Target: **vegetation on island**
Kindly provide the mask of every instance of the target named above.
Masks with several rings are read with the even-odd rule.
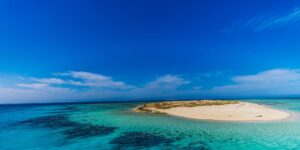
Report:
[[[239,103],[239,101],[231,100],[193,100],[189,101],[169,101],[150,103],[139,106],[136,109],[135,107],[135,111],[140,112],[153,113],[162,114],[164,113],[159,111],[159,110],[164,109],[168,109],[178,107],[191,107],[202,106],[221,105],[231,104],[235,104]]]

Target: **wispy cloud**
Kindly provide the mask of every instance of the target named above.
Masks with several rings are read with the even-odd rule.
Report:
[[[206,78],[212,77],[216,77],[224,74],[224,72],[220,71],[217,71],[213,72],[209,72],[201,73],[196,76],[201,77],[208,77]]]
[[[179,76],[173,75],[165,75],[163,76],[162,76],[158,78],[153,81],[152,81],[146,85],[146,88],[158,88],[162,89],[160,88],[169,89],[174,89],[182,85],[184,85],[189,83],[191,82],[184,79]]]
[[[53,84],[66,84],[66,81],[62,80],[63,79],[53,78],[32,78],[32,80],[40,83]]]
[[[128,93],[128,96],[134,98],[142,98],[140,99],[147,98],[159,98],[157,99],[164,98],[176,98],[174,97],[185,95],[181,92],[183,91],[185,92],[187,91],[178,89],[190,83],[190,81],[181,77],[182,76],[168,74],[170,75],[165,75],[158,77],[151,81],[137,88],[136,88]]]
[[[272,69],[274,70],[269,70],[261,72],[256,74],[250,75],[237,76],[232,78],[233,84],[226,85],[213,88],[210,92],[212,94],[227,96],[267,96],[290,95],[295,95],[300,94],[300,70],[296,69]]]
[[[77,86],[100,87],[98,88],[113,88],[124,89],[133,88],[133,86],[128,85],[121,81],[116,81],[111,78],[111,77],[100,74],[90,73],[91,72],[75,71],[71,71],[69,72],[62,73],[58,73],[55,75],[61,76],[65,76],[73,78],[72,80],[68,80],[66,83]],[[79,79],[77,81],[73,80],[75,79]]]
[[[255,17],[249,20],[244,27],[244,29],[249,29],[253,31],[268,31],[277,28],[293,25],[294,24],[299,23],[300,19],[300,9],[294,9],[294,10],[286,14],[274,15],[270,17],[263,17],[261,16]]]
[[[27,88],[39,89],[44,88],[48,86],[48,84],[40,83],[32,83],[28,84],[24,83],[21,83],[17,84],[17,86]]]
[[[139,99],[167,99],[190,98],[202,98],[235,97],[262,96],[273,96],[300,95],[300,70],[296,69],[273,69],[260,72],[255,74],[235,76],[230,79],[232,84],[218,86],[208,89],[200,85],[194,83],[193,78],[186,79],[181,76],[172,74],[160,76],[152,80],[141,85],[129,85],[122,81],[117,81],[110,77],[101,74],[79,71],[73,71],[56,74],[54,76],[47,78],[23,77],[18,80],[13,80],[12,85],[5,85],[0,83],[0,103],[15,103],[38,102],[61,102],[74,101],[97,100],[115,100],[130,99],[134,100]],[[77,88],[79,87],[89,87],[87,88]]]
[[[81,71],[69,71],[71,72],[55,73],[53,77],[45,78],[25,77],[18,83],[14,85],[0,87],[0,103],[12,103],[35,102],[48,102],[73,101],[95,100],[124,99],[167,98],[178,96],[183,93],[178,88],[191,82],[177,75],[166,75],[160,76],[147,83],[139,86],[129,85],[122,81],[114,81],[111,77],[99,74]],[[88,89],[82,89],[77,87],[88,87]]]
[[[300,81],[300,70],[294,69],[295,70],[289,69],[274,69],[272,70],[264,71],[254,75],[250,75],[240,76],[234,77],[233,80],[234,81],[238,83],[248,84],[251,83],[260,83],[269,84],[280,83],[284,83],[291,82]]]
[[[83,99],[85,97],[80,95],[83,95],[77,91],[73,91],[72,89],[56,87],[45,86],[41,85],[25,85],[24,83],[23,87],[17,88],[19,87],[6,87],[0,86],[0,104],[5,103],[39,103],[60,102],[75,102]]]

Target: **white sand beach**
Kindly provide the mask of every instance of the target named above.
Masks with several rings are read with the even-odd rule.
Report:
[[[288,118],[290,115],[289,113],[279,110],[274,109],[269,107],[253,103],[244,102],[240,102],[236,104],[216,105],[207,106],[185,107],[178,107],[167,109],[157,109],[156,111],[169,114],[172,115],[189,118],[196,119],[214,120],[225,121],[264,121],[279,120]]]

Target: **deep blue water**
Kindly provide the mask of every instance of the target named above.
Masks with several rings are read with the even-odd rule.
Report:
[[[92,150],[121,149],[176,149],[219,150],[278,150],[287,149],[300,150],[300,119],[297,114],[300,113],[300,99],[257,99],[255,100],[246,100],[271,106],[272,107],[292,112],[292,116],[289,120],[265,122],[223,122],[194,120],[162,115],[133,113],[131,109],[144,102],[112,103],[74,104],[40,105],[0,105],[0,150],[53,150],[67,150],[88,149]]]

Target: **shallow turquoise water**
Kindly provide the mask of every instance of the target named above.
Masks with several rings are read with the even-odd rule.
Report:
[[[165,115],[139,114],[130,111],[130,109],[142,103],[109,103],[87,104],[35,105],[20,105],[0,106],[0,150],[9,150],[28,149],[32,150],[49,149],[61,150],[94,149],[100,150],[113,149],[186,149],[213,150],[239,150],[248,149],[253,150],[300,149],[300,119],[297,114],[300,113],[300,100],[296,99],[289,99],[271,100],[257,99],[255,100],[246,100],[271,106],[279,109],[283,109],[292,113],[293,115],[291,119],[282,121],[262,122],[227,122],[203,121],[180,118]]]

